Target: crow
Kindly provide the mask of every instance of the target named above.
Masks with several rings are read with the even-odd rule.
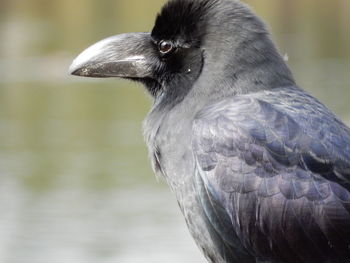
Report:
[[[276,48],[265,25],[246,4],[235,0],[169,0],[158,15],[152,33],[133,33],[114,36],[101,41],[87,49],[74,60],[70,68],[70,74],[88,77],[118,77],[143,83],[154,99],[154,104],[144,123],[144,133],[153,167],[156,174],[165,178],[174,193],[192,236],[209,262],[231,262],[341,263],[350,261],[350,129],[336,116],[319,101],[297,86],[290,70]]]

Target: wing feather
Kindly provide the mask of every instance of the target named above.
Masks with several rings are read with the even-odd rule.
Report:
[[[203,202],[203,206],[212,207],[220,213],[208,215],[209,219],[213,217],[221,232],[229,233],[236,241],[229,240],[226,234],[223,238],[224,242],[231,244],[239,241],[246,250],[260,260],[269,260],[273,262],[346,262],[350,255],[349,247],[350,243],[350,133],[349,129],[321,104],[315,99],[298,89],[286,91],[282,89],[252,96],[242,96],[226,100],[210,106],[198,114],[193,127],[193,150],[196,160],[198,173],[203,181],[203,185],[211,199]],[[232,223],[227,224],[227,216],[222,220],[219,216],[227,213]],[[283,96],[289,99],[283,101]]]

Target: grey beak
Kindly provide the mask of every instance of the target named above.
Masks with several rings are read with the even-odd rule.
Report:
[[[76,76],[101,78],[114,77],[139,78],[152,77],[153,67],[152,58],[154,48],[152,46],[153,44],[149,33],[132,33],[130,34],[125,34],[109,37],[91,46],[81,53],[73,62],[69,69],[69,73]]]

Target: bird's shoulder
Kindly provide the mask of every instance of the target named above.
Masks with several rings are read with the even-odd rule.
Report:
[[[237,158],[248,165],[259,163],[274,166],[274,170],[290,168],[297,166],[306,171],[346,186],[350,181],[350,129],[344,124],[328,109],[321,103],[305,92],[297,88],[284,88],[270,91],[266,91],[229,98],[208,106],[198,113],[193,124],[193,135],[192,140],[194,152],[202,169],[207,170],[213,169],[218,163],[218,158]],[[268,167],[264,169],[269,171]]]

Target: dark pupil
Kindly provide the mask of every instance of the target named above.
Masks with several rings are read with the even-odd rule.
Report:
[[[164,42],[166,41],[160,43],[160,51],[163,53],[167,53],[172,50],[173,47],[171,43],[169,42]]]

